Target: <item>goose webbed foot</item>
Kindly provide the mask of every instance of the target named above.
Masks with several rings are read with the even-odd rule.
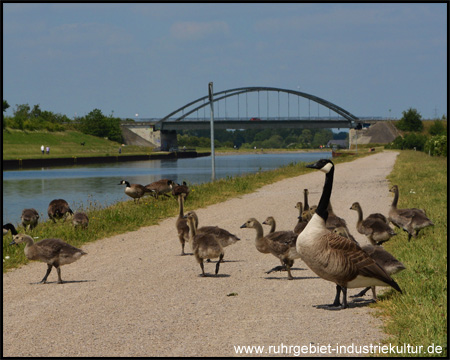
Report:
[[[336,295],[333,304],[327,305],[329,307],[340,307],[340,309],[344,309],[348,308],[347,297],[347,288],[343,287],[339,286],[341,285],[336,285]],[[343,302],[341,305],[340,300],[340,293],[342,289],[343,297]]]
[[[370,288],[371,287],[368,287],[364,289],[360,292],[357,294],[349,296],[353,298],[359,297],[363,297]]]

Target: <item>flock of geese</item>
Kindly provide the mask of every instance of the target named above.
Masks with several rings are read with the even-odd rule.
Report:
[[[382,244],[397,234],[389,225],[389,222],[408,233],[408,241],[413,237],[417,237],[420,230],[428,226],[434,225],[423,209],[412,208],[404,209],[397,209],[399,192],[396,184],[389,190],[394,193],[394,198],[387,217],[379,213],[371,214],[364,218],[361,206],[357,201],[349,208],[357,212],[358,219],[356,228],[359,233],[365,235],[371,244],[360,246],[350,233],[345,220],[335,214],[330,202],[335,168],[332,160],[322,159],[306,167],[319,170],[325,173],[325,181],[319,204],[310,206],[308,202],[308,190],[305,188],[303,202],[298,202],[295,207],[299,211],[298,222],[292,231],[276,231],[276,220],[269,216],[262,224],[252,216],[240,228],[252,228],[256,230],[255,246],[258,251],[264,254],[271,254],[279,259],[280,264],[267,272],[286,270],[289,281],[293,279],[291,269],[296,259],[300,259],[318,276],[336,284],[336,296],[331,306],[343,309],[348,308],[347,295],[347,288],[365,288],[357,296],[362,296],[371,288],[373,300],[376,300],[375,286],[389,286],[400,292],[400,287],[390,276],[406,268],[403,264],[383,248]],[[218,226],[199,226],[199,219],[194,210],[184,214],[184,203],[190,191],[186,183],[180,185],[169,179],[163,179],[145,186],[122,180],[118,185],[125,185],[125,194],[134,199],[135,204],[145,195],[170,197],[169,192],[178,200],[179,212],[175,225],[181,248],[181,255],[186,255],[185,248],[186,241],[190,244],[195,258],[201,268],[202,276],[206,276],[203,262],[218,258],[215,270],[216,276],[225,255],[224,248],[240,240],[237,236]],[[24,251],[28,259],[46,262],[48,266],[46,274],[40,283],[45,284],[53,266],[57,269],[58,283],[62,283],[60,266],[74,262],[87,253],[59,239],[46,239],[36,242],[26,234],[19,234],[11,223],[3,226],[3,235],[11,231],[13,238],[12,244],[26,243]],[[72,224],[86,229],[89,221],[85,213],[79,212],[74,214],[65,200],[56,198],[48,206],[48,217],[54,221],[72,215]],[[32,229],[38,224],[39,215],[35,209],[24,209],[21,219],[25,230]],[[264,236],[263,224],[270,226],[269,232]]]

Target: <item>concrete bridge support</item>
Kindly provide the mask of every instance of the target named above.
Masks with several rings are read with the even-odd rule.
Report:
[[[160,146],[162,151],[169,151],[170,148],[175,148],[178,146],[177,139],[177,134],[175,130],[163,130],[161,131],[160,132]]]
[[[162,143],[161,136],[161,131],[155,131],[152,125],[146,126],[132,126],[128,125],[126,126],[121,126],[122,134],[124,141],[125,145],[131,145],[146,146],[154,148],[160,148]],[[176,134],[175,137],[176,140]]]

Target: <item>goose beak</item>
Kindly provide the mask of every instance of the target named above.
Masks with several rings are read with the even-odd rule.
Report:
[[[306,166],[307,168],[318,169],[319,169],[323,166],[319,165],[319,162],[315,162],[315,163],[307,165]]]
[[[247,227],[245,223],[244,224],[239,227],[241,228],[246,228]]]
[[[8,245],[18,245],[14,240]]]

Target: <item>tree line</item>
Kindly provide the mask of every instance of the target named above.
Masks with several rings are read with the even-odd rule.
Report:
[[[122,119],[115,117],[111,114],[106,116],[99,109],[95,109],[83,117],[78,117],[72,120],[65,115],[41,109],[39,104],[32,106],[25,104],[16,105],[12,116],[2,116],[2,129],[10,128],[31,131],[35,130],[62,131],[73,129],[94,136],[106,138],[122,144],[123,140],[120,126]],[[215,130],[215,147],[258,148],[291,148],[295,149],[314,148],[326,145],[329,140],[348,140],[348,132],[335,133],[330,129],[270,129],[256,130],[252,129],[240,130],[219,130]],[[386,145],[386,148],[399,149],[414,149],[427,152],[431,155],[447,156],[447,120],[444,114],[442,119],[435,119],[434,123],[424,132],[424,125],[420,114],[414,107],[402,112],[402,118],[394,123],[397,128],[402,131],[403,135],[398,137],[390,144]],[[189,130],[180,132],[177,136],[178,146],[195,147],[210,147],[210,130]],[[7,101],[3,99],[3,113],[10,107]],[[134,119],[125,119],[130,122]]]
[[[72,120],[65,115],[41,109],[39,104],[35,105],[31,108],[28,104],[21,104],[16,106],[13,112],[13,116],[3,116],[2,121],[2,125],[3,129],[9,128],[29,131],[42,130],[46,130],[52,132],[70,130],[77,130],[87,134],[99,137],[107,138],[112,141],[122,143],[122,133],[120,127],[121,119],[112,115],[106,116],[98,109],[93,110],[85,116],[76,118]],[[3,99],[3,113],[11,106]]]
[[[253,129],[237,130],[215,130],[215,147],[258,148],[289,148],[294,149],[317,148],[320,146],[326,146],[329,140],[336,139],[344,140],[349,137],[347,132],[334,133],[331,129],[275,129],[269,129],[257,130]],[[188,130],[186,131],[181,131],[177,136],[178,145],[189,147],[210,147],[210,130]]]

